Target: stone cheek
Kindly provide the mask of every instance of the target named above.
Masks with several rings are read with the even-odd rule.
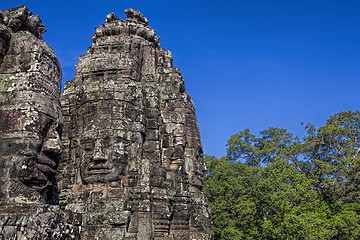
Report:
[[[97,28],[87,54],[80,57],[76,68],[75,79],[66,83],[62,98],[64,126],[63,142],[64,152],[59,168],[60,205],[74,216],[73,224],[82,226],[81,236],[85,238],[112,239],[212,239],[212,233],[210,217],[206,199],[201,190],[204,167],[200,137],[193,102],[186,92],[183,78],[180,71],[172,66],[172,57],[170,52],[160,48],[158,42],[159,38],[147,24],[147,19],[136,10],[126,10],[128,21],[118,20],[114,14],[109,14],[103,26]]]

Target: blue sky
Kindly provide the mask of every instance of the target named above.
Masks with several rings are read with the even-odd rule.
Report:
[[[149,19],[149,24],[159,34],[161,46],[173,52],[175,66],[180,68],[184,77],[187,91],[194,99],[205,153],[219,157],[226,154],[226,143],[230,136],[248,127],[254,134],[271,127],[285,128],[301,138],[305,133],[301,122],[323,125],[330,115],[340,111],[357,110],[360,102],[360,1],[336,0],[309,0],[295,1],[271,0],[175,1],[145,1],[141,0],[107,1],[40,1],[35,0],[21,1],[8,0],[0,2],[0,8],[4,9],[26,4],[34,14],[40,15],[48,32],[42,36],[54,50],[60,60],[63,71],[63,83],[74,77],[74,67],[78,57],[86,52],[87,47],[91,45],[91,36],[94,32],[94,27],[102,24],[107,14],[113,12],[121,19],[125,19],[124,9],[133,8],[140,11]]]

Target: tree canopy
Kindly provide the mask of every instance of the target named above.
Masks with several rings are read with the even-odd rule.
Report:
[[[325,125],[318,127],[310,124],[304,125],[308,135],[300,139],[284,129],[272,127],[259,133],[258,138],[247,129],[231,136],[227,144],[227,156],[219,158],[205,155],[207,170],[204,191],[208,198],[212,213],[215,239],[360,239],[359,167],[360,143],[360,111],[348,111],[338,113],[331,116]]]

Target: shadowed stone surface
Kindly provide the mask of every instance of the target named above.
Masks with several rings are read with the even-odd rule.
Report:
[[[64,123],[63,140],[64,151],[59,168],[60,204],[69,216],[68,223],[81,226],[81,239],[212,239],[212,233],[210,216],[206,198],[202,192],[202,179],[205,169],[202,157],[202,146],[193,102],[186,92],[183,78],[179,69],[173,67],[171,52],[159,47],[159,38],[148,25],[148,20],[138,11],[126,9],[127,21],[119,20],[114,13],[108,14],[103,25],[96,28],[92,44],[85,55],[80,56],[76,69],[75,78],[67,82],[61,100]]]
[[[53,51],[42,39],[41,35],[45,30],[39,16],[31,14],[25,6],[21,7],[0,11],[0,227],[0,239],[53,239],[70,238],[71,232],[69,228],[67,235],[64,221],[58,205],[58,192],[56,174],[56,170],[60,159],[61,149],[60,137],[62,128],[62,119],[60,105],[60,92],[61,70],[56,56]]]
[[[64,130],[60,104],[60,91],[61,69],[55,53],[43,40],[41,36],[45,29],[39,16],[31,14],[25,6],[0,11],[0,239],[212,239],[210,216],[206,198],[201,191],[204,168],[201,143],[193,102],[186,92],[183,79],[179,70],[173,67],[171,52],[160,48],[159,38],[148,25],[148,20],[140,12],[130,9],[126,9],[127,21],[119,20],[114,13],[109,13],[103,26],[97,27],[87,54],[79,58],[74,79],[66,84],[62,99],[64,120]],[[62,148],[60,140],[63,131]]]

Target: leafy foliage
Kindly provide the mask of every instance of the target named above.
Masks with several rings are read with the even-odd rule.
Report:
[[[305,156],[310,164],[308,171],[308,176],[316,180],[314,185],[323,199],[329,201],[354,202],[358,202],[360,195],[359,182],[360,160],[358,156],[360,149],[360,112],[355,112],[349,111],[347,112],[341,112],[330,117],[325,126],[316,129],[315,126],[308,124],[306,127],[308,135],[305,139],[304,146],[306,147]]]
[[[231,136],[227,144],[227,156],[219,159],[212,156],[205,156],[208,172],[205,178],[205,185],[204,192],[208,196],[213,218],[215,239],[360,239],[359,167],[360,135],[360,112],[347,111],[338,113],[330,117],[326,124],[318,128],[310,124],[306,124],[307,135],[301,140],[284,129],[273,128],[260,132],[260,138],[254,135],[247,129]]]

